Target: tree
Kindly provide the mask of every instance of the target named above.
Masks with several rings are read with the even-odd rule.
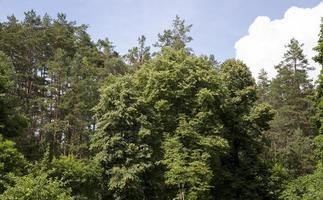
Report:
[[[267,189],[268,179],[268,170],[264,163],[261,159],[262,147],[260,140],[265,130],[269,129],[269,121],[273,118],[273,113],[270,106],[266,104],[257,105],[256,102],[257,99],[255,82],[247,66],[238,60],[231,59],[224,62],[220,68],[220,75],[223,87],[227,90],[228,95],[225,99],[223,112],[221,116],[223,127],[223,137],[229,142],[229,152],[221,157],[222,166],[225,176],[215,180],[213,195],[219,199],[246,199],[269,198],[270,195]]]
[[[98,120],[98,130],[94,136],[92,146],[98,152],[97,156],[100,160],[108,179],[108,188],[113,193],[115,198],[123,199],[128,198],[136,199],[168,196],[172,197],[197,199],[208,196],[207,192],[210,188],[210,180],[213,176],[212,170],[211,160],[216,160],[217,152],[222,152],[226,143],[219,135],[221,128],[218,114],[223,96],[219,81],[211,64],[206,59],[188,55],[184,49],[177,51],[170,48],[163,48],[162,53],[143,66],[133,74],[118,78],[113,76],[103,89],[100,102],[96,109]],[[169,194],[165,193],[165,182],[166,187],[170,187]],[[164,174],[164,178],[159,176]]]
[[[124,76],[119,78],[115,77],[110,77],[102,91],[100,102],[96,108],[98,123],[98,128],[92,139],[92,148],[97,153],[97,158],[101,163],[104,170],[106,187],[113,193],[113,198],[123,199],[127,198],[136,199],[142,195],[140,175],[152,165],[150,160],[151,154],[151,148],[145,143],[146,137],[150,135],[144,128],[140,128],[139,123],[144,118],[139,116],[134,98],[136,91],[132,89],[132,82],[130,76]]]
[[[111,77],[102,90],[100,102],[96,109],[98,121],[98,130],[94,135],[92,142],[92,148],[98,152],[97,156],[107,175],[108,186],[114,197],[122,199],[129,198],[136,199],[156,197],[161,199],[165,198],[190,199],[207,199],[213,195],[220,199],[237,199],[268,196],[265,186],[266,182],[266,176],[261,174],[267,170],[260,158],[261,146],[258,141],[263,131],[269,128],[268,122],[274,116],[269,105],[262,104],[256,107],[256,86],[247,67],[239,61],[228,61],[222,66],[220,75],[208,58],[191,55],[184,49],[164,48],[158,55],[133,74],[122,77]],[[223,185],[223,179],[227,184],[230,179],[230,184]],[[220,174],[230,174],[230,178]]]
[[[242,61],[231,59],[219,64],[213,56],[198,56],[186,45],[193,40],[190,35],[191,25],[186,25],[185,20],[176,16],[171,27],[158,35],[156,46],[160,51],[151,55],[144,36],[138,38],[138,45],[123,56],[118,53],[109,38],[93,42],[87,31],[87,27],[68,20],[65,14],[60,13],[53,19],[49,15],[39,16],[32,10],[25,13],[25,18],[21,21],[11,16],[0,25],[0,199],[47,199],[51,200],[70,199],[80,200],[91,199],[176,199],[180,200],[215,199],[322,199],[323,150],[322,123],[323,105],[322,101],[323,69],[318,79],[315,88],[307,73],[312,70],[302,50],[302,44],[295,39],[291,40],[281,61],[276,67],[278,75],[270,81],[265,70],[260,71],[257,85],[248,68]],[[314,60],[323,66],[322,51],[322,26]]]
[[[192,41],[193,39],[192,37],[188,35],[192,26],[192,25],[185,26],[185,20],[181,20],[181,18],[180,17],[176,15],[175,19],[173,21],[172,28],[170,29],[164,30],[163,34],[158,34],[158,42],[153,46],[162,48],[165,47],[171,47],[177,50],[181,49],[186,48],[186,50],[190,51],[192,50],[188,48],[187,49],[186,44]]]
[[[47,15],[41,17],[33,10],[25,13],[25,19],[19,22],[13,15],[5,22],[0,24],[0,47],[7,60],[8,66],[12,66],[14,76],[11,80],[11,96],[20,101],[21,108],[18,112],[26,116],[28,126],[26,130],[19,130],[20,134],[15,140],[28,159],[40,159],[48,143],[51,145],[51,152],[54,156],[74,154],[80,157],[85,157],[89,155],[88,143],[90,134],[95,130],[95,120],[92,108],[97,104],[99,97],[98,87],[105,79],[108,74],[125,74],[128,70],[127,66],[108,40],[100,41],[96,44],[92,42],[84,24],[79,26],[74,22],[68,21],[65,14],[59,13],[55,19]],[[13,129],[18,122],[18,118],[9,120]],[[2,133],[15,135],[14,130]],[[15,115],[5,115],[11,117]]]
[[[26,126],[25,119],[19,114],[19,108],[17,104],[18,102],[16,98],[12,95],[11,91],[14,87],[14,80],[13,67],[14,66],[10,65],[9,58],[0,51],[0,194],[4,192],[6,188],[10,186],[13,183],[12,176],[16,176],[23,175],[27,162],[24,157],[17,149],[14,142],[4,138],[13,138],[18,136],[23,131]]]
[[[313,119],[315,128],[317,128],[319,134],[323,134],[323,68],[322,68],[317,81],[316,92],[314,98],[314,108]]]
[[[14,87],[14,77],[12,65],[10,65],[9,59],[0,51],[0,194],[4,192],[4,190],[12,184],[12,176],[18,176],[24,174],[27,163],[24,157],[17,149],[14,142],[4,138],[13,138],[18,136],[23,131],[26,126],[25,119],[19,113],[18,101],[11,93],[11,91]]]
[[[267,102],[268,104],[270,89],[270,80],[268,78],[268,73],[263,69],[262,68],[258,76],[257,85],[257,91],[258,101],[264,103],[262,102]]]
[[[313,106],[310,97],[313,93],[313,86],[310,79],[308,77],[308,71],[314,68],[309,67],[307,59],[303,53],[302,46],[297,40],[291,39],[290,43],[286,46],[287,50],[280,64],[276,66],[278,74],[273,80],[270,87],[270,96],[269,101],[276,111],[276,115],[271,124],[271,129],[268,131],[267,138],[270,142],[268,155],[272,161],[282,164],[292,176],[296,176],[310,172],[314,168],[312,159],[310,155],[312,143],[310,137],[316,133],[314,129],[312,128],[310,120],[310,114]]]
[[[150,47],[145,45],[146,37],[143,35],[138,38],[138,42],[139,46],[137,47],[133,47],[133,48],[128,50],[128,55],[127,53],[126,58],[129,63],[132,67],[136,69],[140,66],[146,62],[151,59]]]
[[[115,51],[113,43],[106,38],[105,40],[99,40],[97,44],[97,46],[100,52],[101,58],[103,61],[103,68],[100,73],[101,77],[107,76],[107,72],[115,75],[120,75],[125,74],[129,71],[128,67],[124,62],[122,58],[119,54],[119,53]],[[91,56],[88,57],[91,58]],[[98,60],[93,60],[96,61]]]
[[[318,77],[316,91],[316,93],[314,101],[315,106],[314,117],[314,123],[320,134],[323,134],[323,17],[322,19],[321,28],[320,30],[318,44],[314,49],[318,54],[313,58],[314,60],[315,61],[320,64],[322,68],[321,69],[320,74]]]
[[[22,115],[18,114],[20,111],[17,99],[12,95],[11,91],[14,87],[14,77],[12,65],[10,65],[9,59],[0,51],[0,134],[2,134],[6,137],[10,137],[12,138],[17,136],[23,132],[25,127],[26,127],[26,123],[25,119]]]
[[[321,22],[319,36],[318,43],[316,47],[314,49],[318,54],[313,58],[314,60],[315,61],[320,64],[323,65],[323,19],[322,17]]]
[[[0,47],[5,55],[10,58],[10,63],[13,67],[13,71],[16,77],[14,80],[14,86],[12,89],[12,94],[21,101],[21,112],[26,116],[28,124],[27,130],[20,133],[20,137],[16,139],[18,145],[22,148],[24,153],[30,158],[34,159],[40,156],[39,147],[44,134],[41,130],[43,123],[47,122],[45,118],[48,110],[44,103],[49,92],[47,91],[48,79],[48,67],[47,63],[59,48],[64,49],[68,55],[73,55],[75,51],[75,34],[77,28],[75,24],[66,20],[66,16],[62,14],[58,15],[57,19],[53,20],[47,15],[42,18],[36,14],[33,10],[25,13],[25,19],[20,22],[13,16],[9,17],[7,22],[1,23]]]
[[[65,51],[61,49],[57,49],[57,51],[51,60],[47,62],[48,70],[47,74],[48,84],[46,85],[46,89],[48,92],[47,98],[45,98],[44,105],[47,109],[44,113],[42,124],[40,126],[41,131],[43,134],[39,135],[41,143],[46,147],[49,143],[51,151],[50,151],[52,156],[59,155],[61,150],[61,142],[66,135],[69,127],[69,123],[64,117],[64,107],[61,105],[64,99],[64,95],[69,91],[69,85],[68,74],[70,71],[70,59]],[[62,150],[65,154],[66,149]]]
[[[149,88],[145,90],[147,102],[153,113],[152,118],[155,122],[151,122],[158,128],[156,132],[165,133],[165,140],[162,141],[162,147],[164,154],[162,162],[166,165],[165,181],[176,193],[177,198],[182,199],[192,199],[209,198],[210,194],[209,192],[212,186],[211,180],[219,173],[215,170],[219,167],[216,161],[221,153],[226,149],[227,144],[225,140],[220,137],[221,129],[221,124],[219,114],[221,110],[220,106],[225,95],[221,88],[219,79],[211,63],[206,59],[188,55],[185,49],[178,51],[165,48],[162,55],[151,62],[145,70],[147,73],[143,74],[143,85],[148,84]],[[213,168],[216,172],[212,171]]]

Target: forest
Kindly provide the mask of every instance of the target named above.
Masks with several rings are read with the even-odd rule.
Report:
[[[170,24],[169,28],[158,34],[158,39],[153,46],[147,45],[145,36],[139,36],[137,46],[129,48],[128,53],[121,55],[109,39],[92,40],[86,26],[68,20],[65,14],[59,13],[55,18],[46,14],[40,17],[34,10],[26,12],[23,21],[12,15],[0,24],[0,200],[7,200],[176,200],[323,200],[323,69],[314,81],[308,75],[313,68],[308,61],[312,59],[322,67],[323,63],[323,18],[315,49],[316,55],[313,59],[303,53],[303,44],[293,37],[286,45],[284,55],[275,67],[277,74],[274,78],[269,78],[263,69],[257,78],[253,78],[248,66],[239,60],[231,59],[219,63],[213,55],[196,55],[189,44],[193,39],[190,34],[192,26],[177,16]]]

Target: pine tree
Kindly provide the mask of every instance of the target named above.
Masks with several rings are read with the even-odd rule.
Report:
[[[17,105],[17,101],[11,93],[11,91],[14,86],[14,79],[13,68],[10,64],[9,59],[0,51],[0,194],[4,192],[13,182],[12,177],[15,176],[20,176],[24,174],[27,162],[21,152],[20,153],[15,144],[11,139],[20,135],[24,130],[26,126],[25,120],[19,113],[19,106]]]
[[[95,129],[95,120],[92,108],[97,104],[99,96],[98,89],[108,74],[123,74],[127,72],[128,68],[109,41],[101,41],[97,44],[91,41],[90,35],[86,32],[87,26],[83,25],[77,26],[75,22],[68,21],[65,14],[58,13],[56,20],[46,15],[41,17],[33,10],[25,13],[24,21],[19,21],[13,16],[8,18],[7,22],[1,23],[0,30],[0,47],[5,55],[9,58],[9,64],[13,66],[14,81],[12,85],[12,95],[21,101],[21,112],[26,116],[28,124],[27,130],[21,132],[20,136],[16,141],[28,158],[39,159],[49,143],[51,147],[51,153],[55,156],[62,154],[75,154],[82,157],[89,154],[88,146],[89,136]]]
[[[320,134],[323,134],[323,19],[322,17],[321,27],[319,35],[318,45],[313,49],[319,53],[313,58],[315,62],[319,63],[321,67],[321,69],[320,73],[318,77],[316,89],[315,102],[315,112],[314,116],[315,124],[316,128],[318,129]]]
[[[323,176],[323,135],[322,137],[323,129],[323,73],[323,68],[321,68],[321,71],[318,77],[315,95],[314,96],[314,110],[312,118],[315,127],[318,131],[319,135],[314,138],[314,152],[312,148],[310,149],[311,153],[310,155],[314,157],[316,164],[316,168],[313,173],[302,176],[297,177],[296,179],[289,182],[286,188],[282,193],[282,198],[287,199],[322,199],[323,195],[322,190],[323,184],[322,180]],[[322,17],[321,29],[319,35],[318,45],[314,49],[318,54],[312,59],[322,66],[323,66],[323,19]],[[300,145],[300,146],[304,146],[303,141]]]
[[[186,44],[192,41],[194,39],[192,37],[188,35],[191,29],[192,25],[185,25],[185,20],[183,20],[178,16],[176,15],[175,19],[173,21],[172,28],[170,29],[164,30],[163,34],[158,33],[158,42],[153,46],[162,48],[165,47],[171,47],[177,50],[186,48],[185,49],[189,52],[192,50],[189,48],[187,48]]]
[[[5,55],[9,57],[16,77],[13,90],[13,95],[20,99],[22,107],[22,113],[26,116],[28,124],[27,130],[21,133],[21,136],[16,140],[19,146],[24,149],[24,153],[30,158],[39,158],[41,153],[39,148],[42,140],[45,136],[42,130],[43,123],[47,123],[48,104],[44,103],[50,93],[48,90],[49,77],[48,79],[48,63],[52,58],[58,49],[64,49],[68,55],[73,55],[75,48],[74,43],[76,39],[74,34],[78,28],[75,24],[67,21],[65,15],[59,14],[56,20],[52,20],[47,14],[42,18],[36,14],[33,10],[25,13],[25,20],[19,21],[13,16],[9,17],[7,22],[1,23],[0,47]]]
[[[312,104],[309,98],[313,93],[313,86],[311,81],[308,77],[308,71],[314,68],[309,67],[307,59],[303,53],[302,46],[297,40],[291,39],[290,43],[286,46],[287,50],[280,64],[275,67],[278,73],[271,83],[271,87],[270,102],[276,111],[276,116],[271,125],[271,129],[268,133],[268,138],[270,141],[270,153],[269,153],[274,161],[280,163],[289,170],[290,174],[295,176],[309,172],[313,169],[313,162],[311,161],[310,154],[311,139],[306,136],[311,136],[315,134],[315,131],[312,127],[310,121],[310,112],[312,108]],[[300,142],[304,145],[299,146]]]
[[[141,65],[148,61],[151,58],[150,47],[145,45],[146,39],[147,38],[143,35],[138,38],[138,42],[139,46],[137,47],[133,47],[133,48],[128,50],[128,55],[127,53],[126,58],[129,63],[132,67],[136,69]]]
[[[317,53],[317,55],[313,58],[315,62],[319,63],[319,64],[323,65],[323,19],[322,17],[321,22],[319,36],[318,43],[316,47],[314,49]]]
[[[0,53],[0,134],[6,137],[11,138],[16,137],[23,133],[27,125],[26,120],[24,116],[20,114],[19,100],[11,93],[15,86],[15,76],[13,71],[13,67],[9,61],[8,57],[1,52]]]
[[[257,85],[257,91],[258,101],[261,102],[267,102],[269,101],[270,85],[270,80],[268,78],[268,73],[263,69],[262,68],[258,76]]]

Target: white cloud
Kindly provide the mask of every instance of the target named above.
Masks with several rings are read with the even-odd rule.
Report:
[[[282,19],[272,20],[266,16],[258,16],[250,26],[247,35],[239,39],[235,44],[236,54],[236,58],[244,61],[250,68],[254,77],[257,77],[261,68],[264,68],[268,73],[269,77],[275,77],[276,73],[274,66],[278,64],[282,59],[285,50],[285,46],[291,38],[295,38],[304,44],[303,49],[305,54],[311,65],[317,69],[309,74],[310,76],[315,79],[319,72],[320,66],[313,61],[312,58],[316,53],[312,49],[317,45],[318,35],[320,27],[321,17],[323,17],[323,1],[320,4],[313,8],[304,8],[292,7],[287,10]]]

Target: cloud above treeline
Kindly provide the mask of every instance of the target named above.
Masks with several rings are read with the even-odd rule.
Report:
[[[258,16],[250,26],[247,35],[239,39],[235,44],[236,54],[236,58],[244,61],[250,68],[254,77],[257,77],[261,68],[263,68],[267,71],[270,78],[274,77],[276,74],[274,67],[276,65],[281,61],[285,51],[285,47],[292,37],[304,43],[303,50],[310,64],[316,68],[316,70],[310,73],[310,77],[315,79],[319,73],[320,66],[313,61],[312,58],[316,53],[313,49],[317,44],[320,27],[321,19],[323,16],[323,1],[320,4],[313,8],[306,8],[290,7],[285,13],[282,19],[271,20],[268,16]]]

